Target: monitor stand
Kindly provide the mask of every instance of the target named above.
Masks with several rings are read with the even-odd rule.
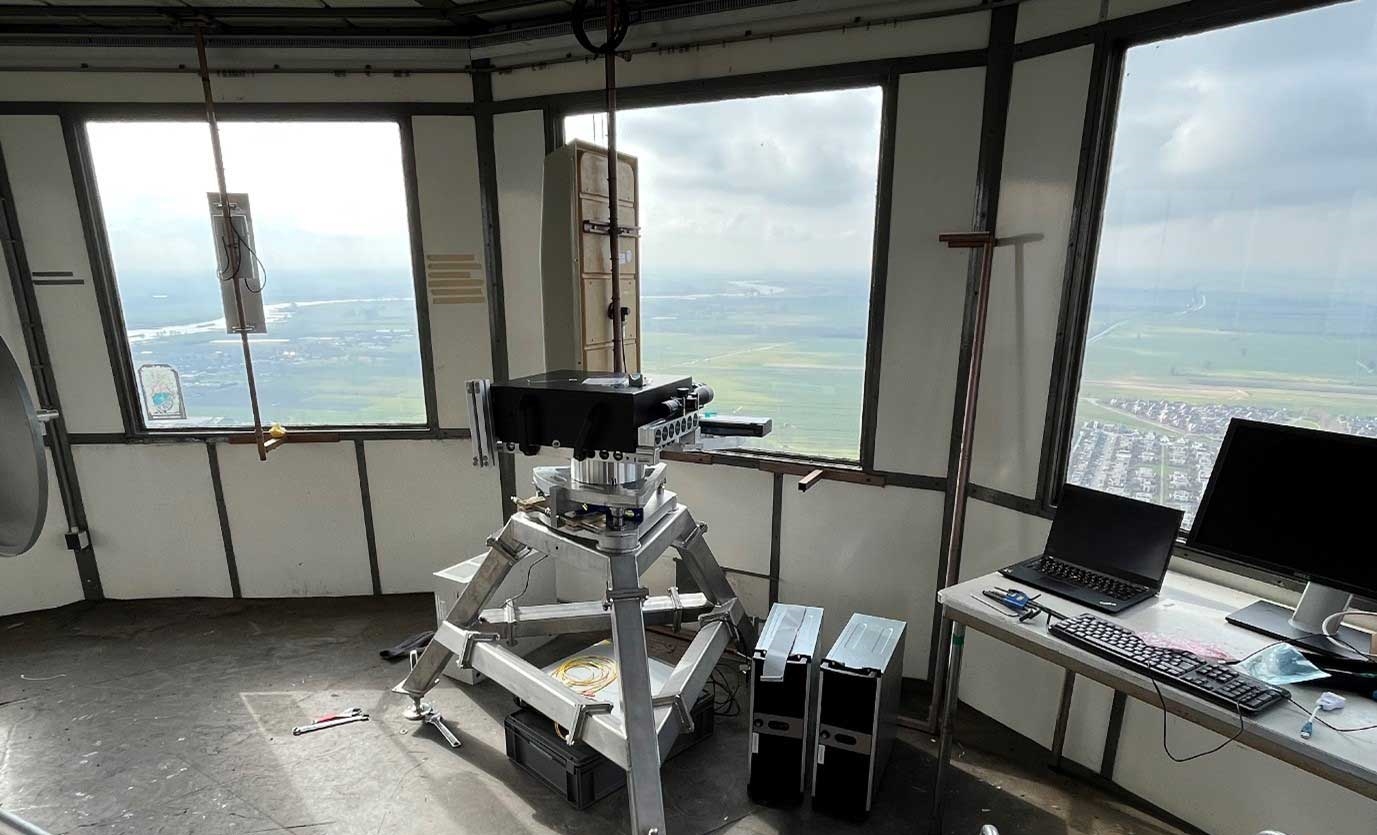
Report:
[[[1266,601],[1259,601],[1232,613],[1225,618],[1230,623],[1281,640],[1285,640],[1305,650],[1329,655],[1348,660],[1367,661],[1365,657],[1352,651],[1321,633],[1321,625],[1326,617],[1349,607],[1352,594],[1315,583],[1308,583],[1295,610]],[[1372,636],[1356,629],[1340,626],[1339,636],[1358,649],[1365,649],[1371,646]]]

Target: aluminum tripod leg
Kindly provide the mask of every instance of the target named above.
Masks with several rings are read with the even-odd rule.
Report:
[[[509,520],[502,530],[489,541],[489,550],[475,575],[446,617],[447,622],[462,628],[467,627],[475,621],[486,603],[514,566],[529,551],[514,541],[512,534],[512,524]],[[422,654],[406,679],[394,688],[394,692],[401,693],[418,700],[438,683],[445,667],[453,657],[453,653],[438,641],[432,641]]]
[[[691,577],[711,602],[721,605],[737,596],[703,536],[707,526],[696,523],[689,517],[690,527],[684,536],[674,542],[673,546],[683,559]],[[738,650],[749,657],[754,651],[756,639],[755,628],[743,608],[738,608],[739,615],[734,624],[738,638]]]
[[[649,666],[642,608],[645,591],[640,585],[635,551],[608,555],[613,648],[619,671],[624,724],[629,756],[628,791],[633,832],[637,835],[667,835],[660,774],[661,757],[649,675]]]

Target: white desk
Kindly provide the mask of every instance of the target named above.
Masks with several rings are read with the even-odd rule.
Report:
[[[940,820],[941,800],[951,752],[952,718],[957,700],[965,630],[967,626],[1067,669],[1066,697],[1077,674],[1151,705],[1163,706],[1150,679],[1050,635],[1043,617],[1023,623],[992,608],[980,594],[984,588],[1010,586],[1010,580],[993,573],[948,588],[937,593],[943,616],[954,623],[949,673],[939,726],[940,740],[933,815],[935,824]],[[1209,643],[1236,657],[1243,657],[1273,642],[1269,637],[1225,623],[1225,615],[1255,600],[1246,594],[1170,572],[1160,596],[1113,617],[1048,593],[1046,603],[1071,618],[1086,611],[1115,620],[1136,631]],[[1236,741],[1377,801],[1377,731],[1341,735],[1318,724],[1311,740],[1300,739],[1299,730],[1305,716],[1283,703],[1244,720],[1244,732]],[[1161,688],[1167,711],[1229,738],[1240,732],[1236,711],[1163,684]],[[1348,693],[1345,710],[1325,717],[1340,728],[1377,724],[1377,701]],[[1324,688],[1320,686],[1288,685],[1295,700],[1310,709]],[[1059,716],[1056,749],[1064,738],[1066,715]]]

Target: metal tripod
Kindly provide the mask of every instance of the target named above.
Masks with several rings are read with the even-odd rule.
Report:
[[[704,539],[705,526],[697,522],[664,483],[665,465],[589,458],[566,467],[538,467],[533,478],[543,498],[524,504],[491,539],[481,567],[405,680],[393,690],[411,697],[420,713],[422,697],[439,682],[443,669],[454,658],[492,679],[567,730],[566,743],[585,742],[627,771],[632,828],[635,835],[667,835],[659,766],[679,733],[693,728],[689,710],[731,638],[745,654],[754,647],[754,627]],[[503,646],[522,636],[598,631],[609,627],[621,690],[621,717],[614,715],[612,704],[577,693]],[[581,569],[602,572],[607,579],[605,601],[482,609],[516,564],[544,555]],[[701,628],[659,692],[651,691],[645,624],[679,624],[694,616]],[[702,593],[650,596],[639,578],[671,546],[677,551]]]

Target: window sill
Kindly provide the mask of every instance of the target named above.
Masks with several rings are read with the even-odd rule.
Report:
[[[359,441],[468,439],[471,433],[465,428],[444,429],[421,426],[390,426],[386,427],[313,427],[288,430],[288,443],[333,443]],[[121,433],[74,433],[70,435],[71,443],[78,445],[105,444],[156,444],[203,443],[254,444],[255,440],[253,432],[245,429],[193,429],[169,430],[146,430],[129,434]]]

